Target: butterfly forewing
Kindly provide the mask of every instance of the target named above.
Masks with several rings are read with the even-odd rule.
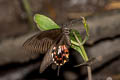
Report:
[[[28,39],[23,45],[24,48],[28,51],[32,53],[46,53],[53,43],[55,42],[56,38],[58,38],[58,37],[61,33],[61,29],[53,29],[55,30],[50,30],[41,32]]]

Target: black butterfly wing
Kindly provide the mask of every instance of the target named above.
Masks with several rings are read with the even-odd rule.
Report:
[[[60,34],[55,41],[51,46],[49,50],[48,50],[43,59],[40,67],[40,73],[42,73],[52,62],[53,64],[53,59],[51,53],[52,55],[52,51],[53,47],[59,45],[60,42],[61,44],[61,40],[63,40],[64,35]]]
[[[46,53],[41,63],[40,67],[40,71],[41,73],[52,63],[52,59],[51,52],[53,47],[56,43],[57,41],[58,43],[62,35],[61,33],[62,33],[61,29],[54,29],[52,30],[44,31],[35,35],[27,40],[23,45],[23,46],[26,50],[31,52],[32,53]]]
[[[52,30],[44,31],[37,34],[30,38],[23,44],[23,48],[27,51],[31,52],[32,53],[46,53],[54,42],[55,42],[56,38],[61,34],[61,29],[54,29]]]
[[[53,47],[57,46],[55,47],[57,47],[62,44],[66,44],[65,40],[65,36],[61,34],[60,34],[53,44],[52,45],[44,57],[44,58],[41,64],[40,69],[40,73],[42,73],[52,62],[53,64],[53,58],[51,54],[53,49]],[[59,68],[58,70],[58,76],[59,74]]]
[[[52,48],[53,50],[54,45],[52,45],[44,57],[41,63],[40,68],[40,73],[42,73],[52,62],[53,64],[53,60],[51,59],[53,59],[51,54],[52,52]]]

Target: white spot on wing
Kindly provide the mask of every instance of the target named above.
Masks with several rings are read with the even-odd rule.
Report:
[[[52,56],[53,58],[53,54],[52,52]]]
[[[58,50],[58,54],[62,53],[61,52],[61,46],[59,46]]]

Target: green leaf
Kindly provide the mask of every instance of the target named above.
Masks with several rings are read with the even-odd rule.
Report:
[[[76,30],[72,29],[70,33],[70,39],[73,41],[77,42],[77,41],[74,36],[73,33],[74,31],[76,33],[80,41],[82,41],[82,39],[80,33]]]
[[[84,61],[86,61],[84,56],[79,46],[77,46],[73,44],[72,43],[71,48],[72,48],[77,51],[79,52],[82,57]]]
[[[36,21],[37,26],[41,31],[53,29],[60,28],[54,21],[47,17],[43,15],[37,14],[35,14],[34,19],[35,23]]]

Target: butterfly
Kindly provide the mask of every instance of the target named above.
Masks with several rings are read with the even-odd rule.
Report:
[[[47,67],[53,63],[54,63],[58,66],[61,66],[67,62],[68,62],[69,58],[69,49],[71,45],[70,37],[70,33],[71,29],[65,26],[69,26],[67,25],[71,26],[68,24],[66,24],[66,25],[58,29],[53,29],[45,31],[43,31],[33,36],[26,41],[25,42],[23,45],[24,48],[29,51],[33,53],[45,53],[45,55],[41,63],[40,68],[40,73],[42,73]],[[75,22],[77,21],[71,21],[70,25],[71,24]],[[77,22],[79,22],[78,20]]]
[[[41,74],[50,64],[54,63],[59,66],[60,66],[67,62],[69,57],[69,50],[68,50],[71,44],[69,37],[70,31],[69,29],[65,27],[66,28],[55,29],[44,31],[37,34],[32,37],[26,41],[23,45],[23,47],[27,50],[31,51],[33,53],[46,53],[41,64],[40,69]]]

